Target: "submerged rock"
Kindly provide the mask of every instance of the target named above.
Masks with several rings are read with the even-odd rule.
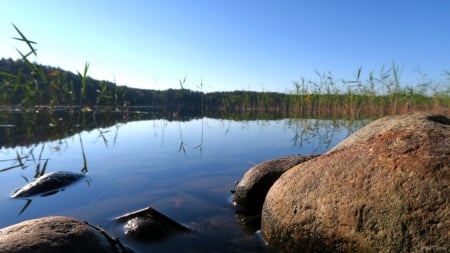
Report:
[[[168,235],[172,232],[171,228],[165,224],[151,217],[147,217],[136,217],[128,220],[124,226],[125,234],[129,236],[138,240],[158,240],[162,239]]]
[[[97,229],[85,223],[69,217],[59,216],[51,216],[42,218],[29,220],[0,229],[0,252],[7,253],[42,252],[51,253],[81,253],[92,252],[105,253],[132,252],[130,249],[126,248],[117,240],[109,236],[102,230]]]
[[[124,229],[125,234],[130,237],[137,240],[149,241],[153,241],[160,240],[175,232],[185,233],[190,231],[188,228],[159,212],[155,209],[150,206],[149,207],[125,214],[114,219],[120,222],[125,222]]]
[[[450,248],[449,236],[450,226],[450,120],[443,116],[420,113],[386,117],[369,124],[322,156],[296,166],[282,175],[267,193],[262,212],[261,230],[264,237],[269,243],[290,252],[448,252]]]
[[[296,155],[294,156],[284,157],[271,160],[255,165],[247,171],[237,185],[235,193],[233,197],[233,204],[239,213],[245,213],[250,215],[255,214],[260,214],[266,194],[275,181],[286,171],[295,166],[318,156],[319,155]]]
[[[44,175],[38,178],[27,184],[23,187],[17,190],[12,194],[11,198],[22,198],[37,195],[45,196],[53,194],[61,190],[65,187],[79,180],[86,176],[81,173],[77,173],[66,171],[60,171],[58,172],[52,172]]]

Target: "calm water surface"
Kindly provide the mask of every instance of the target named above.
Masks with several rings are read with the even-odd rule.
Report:
[[[145,120],[118,124],[108,128],[100,128],[75,134],[67,138],[12,148],[0,148],[0,169],[18,165],[18,155],[26,168],[3,169],[0,176],[0,227],[6,226],[28,219],[52,215],[67,215],[99,225],[121,239],[123,243],[140,252],[266,252],[274,250],[267,248],[257,234],[250,232],[238,222],[230,202],[231,191],[244,173],[255,164],[279,157],[300,154],[323,153],[365,124],[364,122],[333,121],[309,119],[298,119],[239,121],[204,118],[189,121]],[[175,220],[196,231],[188,235],[176,235],[157,242],[137,242],[124,237],[122,226],[112,219],[117,216],[149,205]],[[46,161],[45,173],[59,170],[78,172],[87,169],[87,179],[76,183],[59,193],[45,197],[37,196],[27,200],[9,198],[14,191],[33,179],[37,166],[41,171]]]

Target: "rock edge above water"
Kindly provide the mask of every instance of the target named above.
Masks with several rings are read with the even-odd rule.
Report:
[[[290,169],[279,178],[268,192],[263,206],[261,226],[263,236],[271,244],[291,252],[448,252],[450,233],[450,120],[444,116],[421,113],[414,113],[405,115],[384,117],[369,124],[339,144],[334,149],[315,159],[307,161]]]

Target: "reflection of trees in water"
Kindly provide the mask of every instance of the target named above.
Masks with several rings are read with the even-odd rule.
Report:
[[[16,168],[24,169],[32,164],[36,171],[35,178],[43,174],[49,162],[49,158],[42,157],[45,147],[53,153],[61,152],[69,147],[65,138],[78,134],[79,143],[81,148],[82,172],[88,172],[87,159],[81,134],[82,130],[93,130],[98,132],[98,139],[102,141],[106,147],[115,146],[120,128],[124,122],[118,119],[117,114],[95,112],[74,114],[69,112],[61,113],[48,111],[50,112],[12,113],[8,119],[19,116],[26,123],[22,124],[14,124],[19,128],[24,125],[21,131],[25,132],[23,137],[29,137],[31,141],[37,141],[33,144],[21,145],[20,141],[11,143],[17,138],[10,139],[5,146],[22,146],[15,156],[11,165],[1,166],[9,161],[0,160],[0,172]],[[348,136],[370,121],[368,120],[354,120],[356,121],[290,118],[282,119],[284,131],[292,131],[293,136],[291,140],[294,146],[317,145],[315,149],[328,149],[337,134],[341,135],[346,131],[345,135]],[[178,151],[186,154],[190,150],[203,151],[205,125],[212,119],[204,117],[199,119],[186,117],[172,122],[177,124],[179,137]],[[221,119],[219,120],[224,130],[224,135],[228,134],[232,126],[237,125],[242,129],[249,129],[256,132],[262,132],[274,120],[258,119],[245,120]],[[198,135],[198,142],[194,140],[186,141],[183,128],[183,122],[193,120],[199,120]],[[161,146],[163,146],[167,127],[171,120],[160,118],[151,121],[157,135],[156,129],[160,128],[161,134]],[[112,125],[116,126],[113,136],[108,136],[112,128],[104,128]],[[143,119],[153,118],[155,115],[144,114]],[[43,136],[39,135],[47,129],[49,134]],[[3,119],[0,123],[5,123],[5,117],[2,113]],[[16,131],[8,128],[2,130]],[[28,152],[24,151],[28,147]]]
[[[262,127],[269,122],[275,120],[283,120],[287,118],[286,115],[279,114],[267,115],[245,115],[233,113],[220,115],[218,118],[213,115],[203,115],[163,114],[158,108],[150,107],[132,107],[125,111],[104,111],[98,109],[91,111],[73,111],[66,108],[44,107],[38,107],[32,110],[22,111],[0,111],[0,147],[27,146],[44,141],[61,139],[76,135],[78,132],[110,127],[122,123],[143,120],[161,120],[167,122],[175,121],[180,123],[193,120],[201,120],[202,123],[200,132],[203,132],[204,121],[208,119],[215,119],[223,121],[239,122],[244,129],[252,122],[257,122],[257,126]],[[203,146],[201,140],[198,149]],[[187,148],[180,144],[182,150]],[[192,146],[195,148],[198,144]]]
[[[224,130],[223,135],[227,137],[232,127],[236,127],[242,130],[248,130],[257,133],[262,133],[273,124],[281,125],[281,130],[292,134],[291,143],[295,146],[312,146],[313,150],[322,150],[331,148],[330,146],[337,137],[346,137],[359,129],[370,120],[363,120],[354,121],[340,120],[303,119],[298,118],[294,119],[270,120],[235,120],[225,119],[219,120],[219,127]],[[79,131],[71,134],[75,138],[73,144],[69,144],[67,137],[37,143],[10,149],[9,152],[15,152],[15,154],[6,154],[11,158],[0,160],[0,173],[11,170],[33,170],[33,178],[37,178],[45,174],[48,168],[51,164],[52,159],[67,151],[70,145],[75,145],[78,140],[81,152],[80,157],[80,170],[83,174],[88,172],[88,154],[86,154],[83,140],[83,136]],[[208,121],[217,119],[204,118],[194,120],[198,120],[198,127],[194,129],[195,133],[188,133],[193,139],[186,140],[183,134],[186,130],[183,121],[170,121],[166,119],[161,119],[149,121],[155,130],[155,137],[160,131],[161,137],[161,147],[163,146],[166,135],[166,128],[171,124],[178,127],[178,133],[179,139],[178,152],[183,153],[185,155],[192,151],[202,153],[204,147],[205,129],[208,129]],[[91,115],[95,127],[93,131],[98,132],[97,140],[103,143],[106,149],[116,145],[120,129],[124,124],[120,121],[116,122],[114,127],[103,128],[104,124],[100,121],[104,117],[100,117],[98,115]],[[19,216],[27,209],[31,203],[31,199],[25,199],[26,203],[20,211]],[[82,122],[87,119],[79,115],[77,122]],[[32,180],[22,175],[21,176],[27,183]]]
[[[112,126],[119,122],[125,122],[122,114],[118,113],[75,112],[66,110],[62,111],[46,108],[33,111],[17,112],[5,112],[0,111],[0,146],[3,147],[27,146],[44,141],[62,139],[66,137],[72,136],[81,131],[97,129],[98,128]]]
[[[88,170],[88,160],[85,152],[83,140],[80,131],[91,128],[98,132],[98,140],[102,141],[106,147],[115,146],[120,128],[123,124],[114,116],[99,113],[85,114],[77,114],[74,120],[70,117],[65,117],[61,119],[62,115],[54,112],[50,115],[54,118],[43,118],[36,117],[35,113],[22,115],[22,119],[29,124],[35,127],[35,132],[26,133],[32,135],[38,133],[45,128],[37,123],[44,121],[48,130],[50,122],[54,122],[50,129],[58,130],[61,129],[61,134],[50,136],[48,140],[44,142],[39,142],[25,146],[16,149],[16,157],[4,160],[0,160],[0,172],[18,168],[22,170],[31,167],[35,170],[34,179],[44,174],[52,156],[59,153],[63,153],[69,146],[66,139],[68,134],[74,135],[78,135],[79,143],[81,150],[81,172],[86,173]],[[283,119],[282,121],[276,120],[283,123],[284,131],[292,132],[292,137],[291,141],[294,146],[316,145],[315,150],[322,149],[329,149],[337,134],[341,135],[345,132],[346,137],[360,128],[370,120],[359,120],[355,121],[339,120],[305,119],[296,118],[294,119]],[[172,122],[177,124],[179,137],[178,151],[186,155],[189,150],[194,150],[202,153],[204,146],[204,133],[208,120],[215,120],[215,119],[203,118],[199,119],[198,136],[198,142],[196,139],[187,141],[183,133],[183,121],[178,121]],[[269,126],[273,120],[243,120],[221,119],[219,121],[224,130],[224,135],[228,135],[232,126],[238,126],[242,129],[247,129],[256,132],[261,132]],[[161,148],[163,145],[167,127],[170,121],[166,119],[151,120],[156,136],[157,132],[156,129],[160,128],[161,136]],[[102,128],[106,125],[114,123],[115,127],[115,131],[111,134],[112,128]],[[48,157],[42,156],[47,149]],[[54,141],[52,137],[61,137]],[[73,131],[78,125],[78,132]],[[186,116],[185,121],[192,120]],[[12,145],[20,145],[17,143],[9,143]],[[92,122],[88,124],[88,119]],[[34,129],[27,127],[24,129]],[[31,118],[35,121],[33,124]]]
[[[341,134],[346,131],[345,137],[347,137],[369,122],[371,120],[332,120],[310,119],[288,119],[285,121],[287,130],[293,131],[293,136],[291,140],[294,146],[312,145],[316,144],[315,151],[321,149],[327,149],[331,148],[331,145],[337,134]]]

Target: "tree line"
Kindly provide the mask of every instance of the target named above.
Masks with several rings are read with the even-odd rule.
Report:
[[[16,60],[1,58],[0,63],[0,105],[5,106],[21,106],[25,107],[38,105],[55,106],[90,107],[101,107],[120,108],[124,106],[142,106],[159,107],[172,112],[183,112],[217,110],[223,110],[242,111],[258,109],[263,110],[280,110],[285,107],[289,98],[288,94],[269,92],[237,91],[229,92],[216,92],[206,93],[183,88],[178,89],[158,90],[132,88],[125,86],[120,86],[108,81],[96,80],[88,77],[84,89],[82,83],[82,76],[59,68],[35,64],[45,75],[45,80],[39,76],[22,60]]]
[[[87,76],[88,65],[86,65],[84,73],[74,73],[58,68],[36,64],[31,64],[23,60],[16,60],[1,58],[0,63],[0,105],[4,107],[28,107],[39,106],[79,108],[84,109],[121,110],[125,108],[142,106],[156,108],[161,112],[169,114],[190,114],[208,116],[224,113],[239,113],[244,115],[254,113],[274,114],[299,117],[328,117],[339,118],[377,117],[389,114],[393,114],[419,110],[433,111],[446,115],[450,115],[450,86],[440,91],[427,92],[428,87],[433,85],[423,86],[417,90],[409,86],[403,87],[398,78],[396,66],[382,72],[377,80],[371,73],[368,80],[364,81],[358,75],[356,80],[349,82],[347,90],[340,90],[335,88],[335,79],[331,76],[321,77],[319,81],[311,81],[303,80],[293,84],[297,88],[293,93],[260,92],[252,91],[206,92],[186,89],[181,85],[180,89],[156,90],[132,88],[125,86],[120,86],[108,81],[95,80]],[[381,94],[376,92],[384,88],[385,92]],[[448,76],[450,81],[450,72]]]

